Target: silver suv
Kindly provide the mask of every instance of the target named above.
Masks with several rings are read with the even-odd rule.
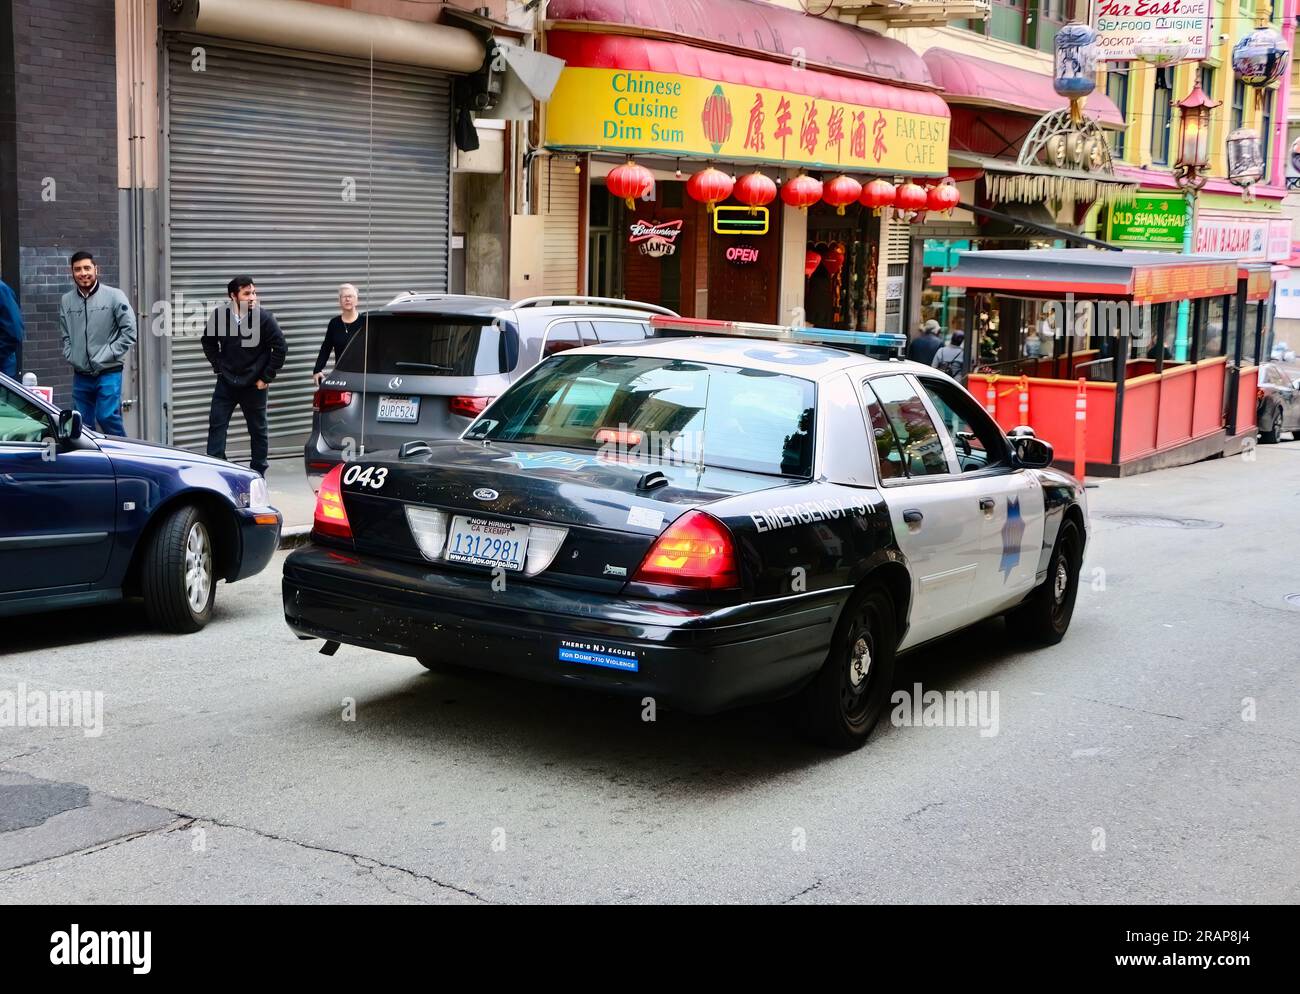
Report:
[[[532,297],[513,302],[497,297],[407,292],[380,309],[371,311],[313,397],[313,427],[304,451],[306,472],[314,488],[333,465],[381,450],[397,449],[406,441],[457,438],[493,399],[540,360],[558,351],[596,344],[647,338],[651,314],[677,316],[671,310],[652,304],[588,296]]]

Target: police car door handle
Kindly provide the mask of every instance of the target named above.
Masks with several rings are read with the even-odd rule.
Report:
[[[982,511],[987,512],[993,511],[995,507],[995,499],[986,497],[979,500],[979,505]]]
[[[916,509],[910,509],[903,512],[903,521],[907,524],[920,524],[923,519],[923,515],[921,511]]]

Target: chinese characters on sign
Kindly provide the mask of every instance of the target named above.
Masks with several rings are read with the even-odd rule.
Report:
[[[546,144],[559,147],[671,153],[798,166],[874,170],[925,176],[943,176],[947,171],[949,120],[943,116],[848,103],[814,96],[662,73],[594,68],[566,65],[548,106]]]
[[[1114,207],[1110,210],[1108,241],[1142,245],[1183,246],[1186,221],[1186,200],[1181,196],[1151,196],[1141,195],[1134,198],[1133,203]]]

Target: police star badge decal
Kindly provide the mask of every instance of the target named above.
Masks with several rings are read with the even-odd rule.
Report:
[[[1020,561],[1022,537],[1025,529],[1025,525],[1021,515],[1019,497],[1007,499],[1007,517],[1002,529],[1003,550],[999,570],[1004,574],[1004,584],[1009,578],[1010,574]]]

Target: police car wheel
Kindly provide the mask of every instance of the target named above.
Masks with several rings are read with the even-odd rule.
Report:
[[[214,549],[207,525],[198,509],[192,506],[182,506],[170,512],[150,536],[141,564],[140,583],[147,614],[156,627],[173,633],[193,633],[203,628],[211,618],[215,597],[216,578]]]
[[[1046,579],[1031,595],[1029,599],[1008,617],[1009,624],[1032,642],[1042,645],[1054,645],[1062,641],[1070,624],[1078,590],[1082,545],[1078,529],[1074,522],[1067,520],[1062,525],[1055,544]]]
[[[803,732],[814,740],[836,749],[851,750],[863,745],[883,712],[892,683],[897,640],[896,616],[892,599],[884,587],[872,586],[855,596],[846,607],[826,662],[810,684],[802,692],[800,703],[800,722]]]

